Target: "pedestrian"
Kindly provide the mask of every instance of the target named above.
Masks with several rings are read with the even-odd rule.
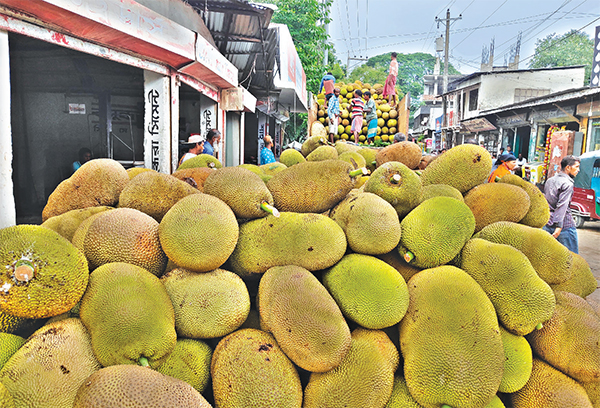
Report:
[[[511,154],[513,154],[512,149],[510,145],[507,145],[506,149],[506,153]]]
[[[340,88],[336,87],[334,90],[334,97],[332,98],[330,103],[328,103],[327,112],[329,123],[329,138],[331,143],[334,143],[334,135],[338,133],[339,120],[340,110],[339,98],[340,92]]]
[[[221,132],[216,129],[212,129],[208,131],[206,137],[206,141],[204,144],[204,149],[202,153],[211,155],[216,157],[216,153],[218,152],[218,144],[220,140],[221,136]]]
[[[178,164],[180,167],[182,163],[198,155],[199,154],[203,153],[205,138],[199,134],[191,134],[187,142],[183,144],[184,149],[186,152],[181,158]]]
[[[492,183],[496,181],[496,177],[502,178],[504,175],[509,174],[513,171],[516,166],[516,157],[511,154],[505,153],[499,157],[497,161],[498,167],[493,171],[491,173],[488,178],[488,183]]]
[[[498,156],[499,157],[504,154],[504,150],[505,150],[502,146],[499,151]]]
[[[276,162],[272,149],[273,145],[272,139],[270,135],[265,135],[263,139],[264,146],[261,150],[260,157],[260,165]]]
[[[335,81],[335,77],[333,76],[331,72],[327,72],[323,77],[319,89],[320,94],[323,90],[325,94],[325,106],[327,107],[330,99],[334,94]]]
[[[550,219],[543,229],[548,232],[562,244],[574,253],[578,253],[578,239],[576,227],[569,208],[574,189],[574,178],[579,173],[580,167],[580,160],[577,156],[567,155],[561,161],[561,170],[552,177],[546,181],[544,188],[544,194],[550,208]]]
[[[377,134],[377,115],[376,110],[377,110],[375,102],[371,97],[371,91],[367,91],[363,94],[365,101],[364,113],[366,113],[365,118],[367,125],[367,143],[374,143],[374,138]]]
[[[520,167],[525,166],[523,165],[527,164],[527,160],[525,159],[521,153],[518,154],[517,162],[517,166]]]
[[[402,142],[406,141],[406,137],[403,132],[399,132],[395,134],[393,140],[393,144],[396,143]]]
[[[395,88],[397,79],[398,71],[397,53],[392,51],[391,55],[391,59],[389,67],[389,72],[384,86],[383,93],[383,97],[387,97],[391,107],[397,108],[396,92]]]
[[[359,142],[359,135],[362,130],[363,113],[364,107],[364,103],[362,99],[362,91],[358,89],[354,91],[354,97],[351,101],[350,105],[352,121],[351,130],[354,135],[355,143],[358,144]]]
[[[86,147],[82,147],[78,152],[78,156],[79,160],[72,163],[72,169],[74,173],[77,170],[84,164],[92,159],[92,153],[90,149]]]

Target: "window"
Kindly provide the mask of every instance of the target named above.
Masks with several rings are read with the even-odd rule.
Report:
[[[550,89],[528,89],[516,88],[514,95],[514,103],[522,102],[523,101],[529,99],[546,95],[550,94]]]
[[[478,89],[474,89],[469,92],[469,111],[473,111],[477,110],[478,102]]]

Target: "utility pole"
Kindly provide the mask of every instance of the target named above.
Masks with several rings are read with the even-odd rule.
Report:
[[[448,89],[448,78],[449,56],[449,38],[450,28],[451,22],[456,21],[462,19],[462,14],[454,18],[450,18],[450,11],[451,10],[447,9],[446,18],[445,20],[439,19],[436,16],[435,20],[439,29],[440,22],[445,25],[445,46],[444,55],[445,53],[444,62],[443,87],[443,93],[446,93]]]
[[[362,56],[359,57],[361,58],[354,56],[355,57],[350,57],[350,53],[348,49],[347,58],[347,63],[346,72],[346,76],[349,76],[351,71],[350,70],[350,61],[368,61],[368,58],[362,58]]]

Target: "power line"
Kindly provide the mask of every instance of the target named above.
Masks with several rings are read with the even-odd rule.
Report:
[[[429,36],[433,31],[433,29],[435,25],[435,18],[431,25],[424,42],[422,47],[422,51],[423,51],[428,42]],[[445,10],[449,9],[449,8],[454,2],[455,1],[450,1],[447,5],[440,10],[436,15],[436,17]]]
[[[470,33],[464,39],[454,46],[454,48],[458,47],[461,44],[474,32],[482,26],[483,24],[484,23],[496,13],[508,0],[506,0],[496,9],[481,23],[479,27],[478,27]]]

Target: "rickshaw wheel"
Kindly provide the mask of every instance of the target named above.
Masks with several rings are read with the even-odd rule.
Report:
[[[574,215],[576,214],[572,215],[576,228],[582,228],[586,220],[585,218],[579,215]]]

